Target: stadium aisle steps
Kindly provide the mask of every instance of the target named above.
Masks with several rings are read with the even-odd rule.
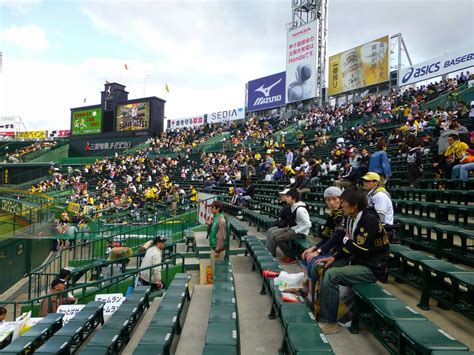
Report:
[[[208,321],[209,317],[212,288],[211,286],[205,286],[195,285],[193,289],[192,298],[187,312],[186,317],[176,350],[176,355],[201,355],[204,347]]]
[[[270,320],[266,317],[271,306],[271,299],[268,297],[263,297],[259,295],[261,287],[261,278],[257,273],[251,270],[252,263],[250,257],[240,256],[231,257],[239,314],[241,354],[277,354],[282,340],[283,333],[278,320]]]
[[[143,317],[140,321],[132,334],[129,342],[122,353],[122,355],[131,355],[148,327],[151,322],[154,315],[160,303],[161,299],[157,297],[151,302],[149,309],[145,313]]]

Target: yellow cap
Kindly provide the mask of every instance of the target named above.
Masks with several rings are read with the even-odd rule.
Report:
[[[380,178],[379,174],[378,174],[374,172],[368,172],[367,174],[362,177],[362,179],[369,181],[375,181],[380,182]]]

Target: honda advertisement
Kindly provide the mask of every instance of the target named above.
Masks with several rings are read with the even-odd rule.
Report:
[[[453,52],[406,68],[400,69],[399,82],[399,86],[409,85],[417,82],[429,79],[453,72],[465,69],[474,66],[474,53],[472,49],[466,49]]]
[[[253,80],[248,82],[247,110],[251,112],[283,106],[285,105],[286,72],[279,73]]]
[[[317,28],[318,24],[316,20],[289,31],[287,35],[287,42],[286,83],[287,87],[286,94],[286,103],[290,103],[310,99],[317,96],[317,79],[318,57],[318,39]]]

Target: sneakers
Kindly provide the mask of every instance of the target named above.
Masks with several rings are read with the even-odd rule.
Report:
[[[282,264],[295,264],[297,262],[296,259],[295,259],[291,257],[285,256],[283,256],[279,258],[279,262]]]
[[[326,334],[334,334],[339,333],[339,327],[337,323],[332,324],[330,323],[319,323],[319,326],[323,333]]]
[[[351,327],[352,323],[352,321],[350,320],[346,322],[339,322],[337,323],[340,327],[347,328]]]

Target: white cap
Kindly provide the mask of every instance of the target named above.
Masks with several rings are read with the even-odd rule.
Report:
[[[324,192],[324,198],[329,197],[340,197],[342,193],[342,191],[339,187],[331,186],[332,187],[328,187]]]
[[[285,190],[279,192],[280,195],[284,195],[285,194],[289,191],[291,190],[288,188],[287,189],[283,189]]]

